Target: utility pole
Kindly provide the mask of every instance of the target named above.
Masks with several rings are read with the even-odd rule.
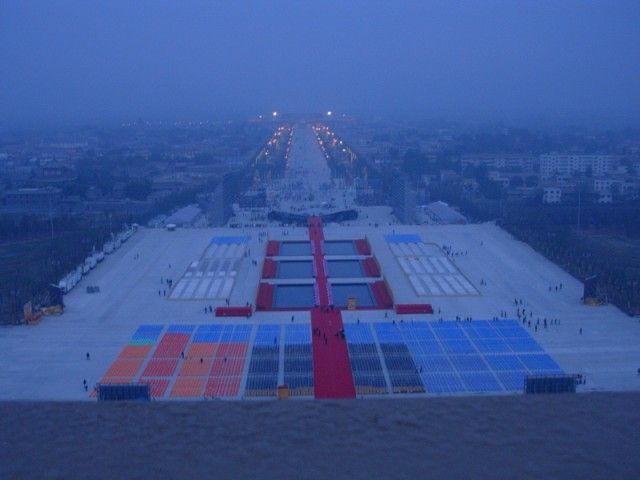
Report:
[[[581,225],[581,187],[579,187],[578,196],[578,204],[577,223],[577,227],[578,233],[580,233]]]
[[[51,238],[53,241],[54,237],[54,230],[52,212],[52,206],[51,193],[50,191],[48,196],[49,204],[49,215],[51,234]]]

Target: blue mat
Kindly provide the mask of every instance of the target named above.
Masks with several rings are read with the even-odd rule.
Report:
[[[492,374],[488,372],[485,373],[481,372],[462,372],[460,375],[468,391],[473,392],[494,392],[503,390],[502,386],[500,385]]]
[[[524,378],[527,373],[524,371],[506,371],[502,372],[497,372],[496,374],[504,386],[507,391],[523,391],[524,385]]]
[[[388,234],[384,236],[386,242],[391,243],[422,243],[420,236],[415,234]]]
[[[465,388],[460,379],[456,374],[450,373],[423,373],[422,378],[428,393],[449,393],[464,392]]]
[[[190,334],[196,329],[195,325],[180,324],[178,325],[170,325],[167,330],[167,333],[179,333]]]
[[[219,244],[223,245],[236,244],[243,244],[247,242],[250,237],[248,236],[220,236],[218,237],[213,237],[211,241],[212,244]]]

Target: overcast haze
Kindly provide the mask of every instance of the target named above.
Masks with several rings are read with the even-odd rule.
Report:
[[[252,115],[262,111],[309,112],[331,110],[360,114],[488,119],[540,116],[551,120],[564,118],[615,119],[631,122],[640,112],[640,1],[572,2],[568,1],[373,2],[369,1],[313,2],[104,2],[4,1],[0,7],[0,106],[2,126],[107,121],[135,118],[225,118]]]

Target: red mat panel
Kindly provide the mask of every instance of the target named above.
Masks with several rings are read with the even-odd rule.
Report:
[[[176,358],[180,357],[182,352],[184,352],[185,347],[190,337],[190,334],[176,333],[165,333],[157,347],[153,355],[154,358]]]
[[[356,249],[359,255],[363,255],[367,256],[371,254],[371,249],[367,239],[359,239],[355,241],[355,243]]]
[[[226,359],[220,357],[216,357],[213,362],[211,370],[211,376],[228,376],[239,375],[243,372],[244,366],[244,358],[230,357]]]
[[[262,278],[275,278],[276,274],[277,266],[276,262],[268,258],[264,260],[262,271]]]
[[[366,275],[370,277],[380,277],[380,271],[377,263],[374,258],[370,257],[362,261],[363,265]]]
[[[395,309],[396,313],[401,314],[433,314],[433,309],[430,304],[396,304]]]
[[[178,359],[158,359],[152,358],[146,367],[142,375],[144,377],[168,377],[173,375],[176,369],[178,363]]]
[[[393,305],[393,301],[386,285],[385,281],[377,281],[372,284],[372,289],[375,298],[378,305],[385,308],[391,308]]]
[[[271,240],[267,242],[266,255],[269,256],[277,256],[279,252],[280,246],[280,242]]]
[[[218,376],[209,378],[205,388],[204,395],[210,397],[234,397],[238,395],[240,387],[241,378],[239,376],[227,377]]]
[[[169,384],[169,380],[165,379],[149,378],[141,378],[139,383],[148,383],[150,387],[150,393],[152,398],[159,398],[164,397],[167,388]]]
[[[260,283],[257,296],[256,307],[257,310],[267,310],[271,309],[273,300],[274,286],[270,284],[264,283]]]
[[[252,315],[252,307],[242,306],[240,307],[216,307],[215,312],[216,317],[246,317]]]

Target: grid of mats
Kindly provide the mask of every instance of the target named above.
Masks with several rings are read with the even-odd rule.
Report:
[[[191,383],[206,397],[235,397],[239,395],[252,326],[243,324],[233,325],[210,324],[199,326],[195,333],[177,382],[183,382],[187,391]]]
[[[427,393],[501,392],[506,391],[522,391],[525,374],[558,374],[563,373],[558,365],[516,321],[510,320],[484,321],[476,320],[471,322],[445,322],[429,323],[425,322],[381,323],[374,326],[392,382],[394,391],[410,391],[407,386],[412,386],[420,379]],[[412,382],[406,382],[410,368],[414,368]],[[407,359],[407,351],[413,359],[412,366]],[[387,358],[392,359],[390,368]],[[394,376],[398,377],[398,382],[394,381]]]
[[[306,324],[289,324],[285,326],[284,343],[284,382],[289,388],[289,394],[292,396],[314,396],[314,391],[312,350],[312,342],[311,338],[310,325]]]
[[[243,258],[245,254],[248,237],[244,236],[227,236],[225,237],[214,237],[210,244],[199,259],[192,262],[187,269],[183,276],[176,284],[170,294],[171,299],[221,299],[228,298],[231,292]]]
[[[234,325],[208,324],[197,327],[190,325],[170,325],[162,336],[164,325],[144,325],[140,326],[101,380],[101,383],[146,383],[150,385],[152,398],[170,398],[238,397],[252,325]]]
[[[122,350],[100,381],[102,383],[131,383],[137,377],[156,343],[164,327],[161,325],[141,325],[136,331],[129,342]],[[95,395],[94,391],[91,395]]]
[[[369,325],[364,323],[356,324],[350,323],[344,325],[345,332],[354,382],[357,395],[384,394],[388,393],[387,385],[385,379],[382,366],[375,341]]]
[[[417,295],[422,296],[477,295],[478,291],[450,260],[443,253],[437,245],[424,243],[418,235],[385,235],[385,239],[398,263],[410,282]]]
[[[413,322],[344,324],[355,387],[358,395],[394,393],[446,393],[522,391],[525,375],[562,374],[562,370],[518,322],[511,320],[482,321],[476,320],[469,322]],[[239,398],[252,329],[256,330],[245,387],[245,396],[275,397],[280,378],[288,385],[292,396],[313,396],[312,342],[309,324],[278,324],[248,325],[208,324],[198,326],[184,325],[141,325],[101,379],[101,383],[150,383],[152,398],[199,398],[205,397]]]
[[[245,396],[252,397],[267,397],[276,396],[279,377],[281,326],[274,324],[262,324],[258,326],[255,339],[252,350],[245,390]]]

